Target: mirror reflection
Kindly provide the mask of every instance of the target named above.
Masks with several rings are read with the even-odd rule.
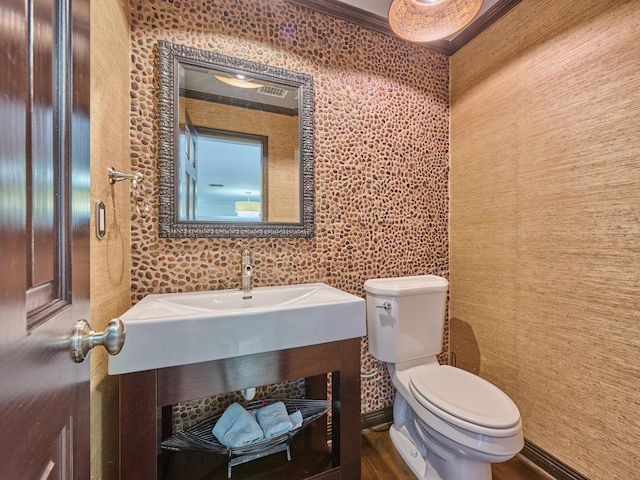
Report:
[[[170,125],[160,116],[159,162],[160,172],[160,236],[178,237],[187,236],[311,236],[313,232],[312,95],[312,79],[306,75],[165,42],[159,42],[159,111],[170,110],[175,121]]]
[[[180,64],[180,90],[179,215],[178,220],[273,222],[290,222],[300,222],[299,138],[296,134],[299,121],[298,88],[257,79],[241,74]]]

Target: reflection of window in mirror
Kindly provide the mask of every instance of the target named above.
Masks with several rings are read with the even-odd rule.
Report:
[[[178,183],[179,193],[179,206],[180,218],[186,220],[196,220],[197,176],[198,173],[197,160],[198,134],[187,113],[185,123],[180,126],[181,130],[180,135],[180,158],[181,158]]]
[[[181,204],[185,203],[188,207],[180,208],[180,213],[187,211],[190,201],[197,202],[194,216],[181,216],[180,220],[235,222],[254,222],[267,221],[268,217],[267,193],[265,188],[268,184],[267,178],[268,138],[263,136],[218,130],[204,127],[195,127],[196,135],[190,134],[191,139],[197,138],[196,144],[191,146],[191,152],[197,151],[196,171],[188,175],[195,180],[195,189],[197,196],[189,197],[189,188],[180,191]],[[186,170],[190,168],[190,161],[185,157]]]
[[[203,201],[199,195],[210,195],[210,184],[220,185],[226,183],[219,180],[208,181],[200,179],[204,166],[198,165],[196,177],[191,173],[190,178],[198,178],[195,196],[192,189],[187,193],[187,187],[176,190],[181,214],[176,220],[183,221],[234,223],[301,222],[301,177],[299,143],[299,88],[253,76],[246,76],[234,73],[180,64],[179,107],[179,124],[182,132],[185,124],[195,125],[198,136],[198,147],[202,148],[202,138],[206,129],[210,131],[224,132],[228,142],[230,135],[238,135],[233,141],[244,142],[249,138],[263,139],[262,163],[256,165],[253,171],[245,170],[245,178],[261,178],[261,184],[237,189],[252,193],[243,198],[223,203],[217,197],[215,209],[206,207],[206,213],[202,209],[211,204],[212,198]],[[260,203],[258,217],[254,216],[258,206],[254,203],[243,204],[252,207],[251,216],[244,210],[229,207],[239,201]],[[196,202],[196,216],[182,215],[188,202]],[[178,164],[175,172],[182,171],[185,166]],[[202,162],[204,157],[199,151],[197,161]],[[182,182],[182,178],[176,178],[176,182]],[[268,142],[269,152],[265,151]]]

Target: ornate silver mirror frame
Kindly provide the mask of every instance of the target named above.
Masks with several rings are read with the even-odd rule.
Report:
[[[314,233],[313,102],[313,78],[308,75],[250,61],[235,58],[195,48],[163,41],[158,41],[158,102],[159,130],[158,149],[159,161],[158,165],[159,221],[159,236],[165,238],[238,237],[311,237]],[[177,175],[179,136],[180,69],[185,66],[197,67],[236,74],[247,74],[252,77],[298,90],[299,180],[299,222],[252,222],[185,220],[180,218],[178,210],[178,184]]]

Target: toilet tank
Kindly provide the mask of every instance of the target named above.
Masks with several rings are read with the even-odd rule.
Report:
[[[448,281],[442,277],[431,275],[373,279],[365,281],[364,287],[366,294],[366,312],[370,353],[378,360],[389,363],[398,363],[422,357],[437,355],[441,352],[442,348]]]

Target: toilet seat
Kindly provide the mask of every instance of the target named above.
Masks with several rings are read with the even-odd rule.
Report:
[[[421,405],[432,413],[447,421],[467,430],[481,434],[501,437],[511,435],[514,428],[520,429],[520,414],[514,402],[501,390],[489,382],[475,375],[455,367],[444,365],[416,368],[411,372],[409,384],[412,395]]]

